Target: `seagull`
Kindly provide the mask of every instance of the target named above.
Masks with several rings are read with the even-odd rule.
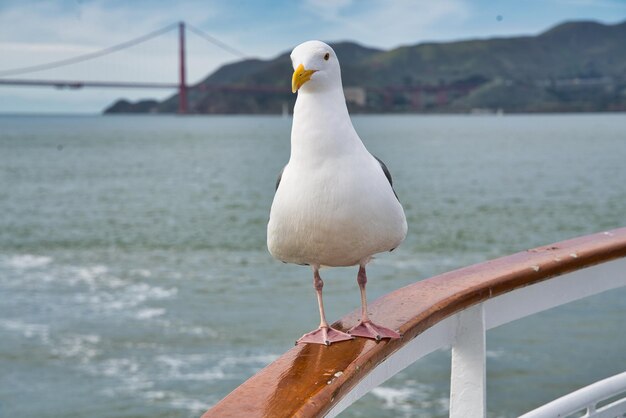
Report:
[[[319,328],[302,336],[296,343],[330,344],[359,337],[375,339],[401,337],[396,331],[374,324],[368,316],[366,292],[366,266],[375,254],[393,250],[404,241],[407,233],[407,223],[403,208],[393,188],[391,175],[383,162],[368,152],[352,125],[344,95],[338,58],[331,46],[319,41],[308,41],[297,46],[290,55],[294,71],[292,78],[292,92],[298,94],[293,113],[290,159],[279,175],[267,230],[267,245],[272,256],[283,262],[311,266],[320,316]],[[331,327],[326,320],[322,296],[323,281],[320,275],[320,267],[358,266],[357,281],[360,291],[362,309],[360,322],[346,333]]]

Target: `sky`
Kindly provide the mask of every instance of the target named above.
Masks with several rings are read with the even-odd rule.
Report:
[[[132,39],[179,21],[185,21],[251,57],[271,58],[307,40],[316,39],[327,41],[352,40],[364,45],[387,49],[421,42],[538,34],[563,21],[592,20],[610,24],[626,21],[626,0],[309,0],[273,0],[259,1],[225,0],[184,1],[166,0],[46,0],[0,0],[0,71],[40,64],[88,53]],[[140,45],[85,63],[18,76],[27,79],[165,82],[177,82],[177,33],[173,31]],[[0,85],[0,113],[98,113],[117,99],[165,98],[175,92],[166,90],[96,89],[60,90],[49,87],[12,87]],[[223,50],[189,32],[187,38],[187,74],[189,83],[198,82],[223,64],[240,60],[238,56]]]

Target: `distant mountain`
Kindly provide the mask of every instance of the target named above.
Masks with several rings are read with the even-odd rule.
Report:
[[[341,42],[332,44],[341,62],[343,79],[349,106],[353,112],[443,112],[494,111],[498,109],[508,112],[591,111],[626,110],[626,22],[612,25],[583,21],[563,23],[537,36],[529,36],[421,44],[396,48],[388,51],[365,47],[352,42]],[[288,52],[269,60],[250,59],[223,66],[196,85],[190,87],[188,94],[190,111],[196,113],[280,113],[284,107],[292,108],[295,97],[289,90],[292,70]],[[161,102],[143,101],[135,103],[120,101],[106,109],[104,113],[176,112],[178,108],[178,94]]]
[[[157,100],[144,100],[134,103],[121,99],[116,102],[105,111],[105,113],[158,113],[160,104]]]

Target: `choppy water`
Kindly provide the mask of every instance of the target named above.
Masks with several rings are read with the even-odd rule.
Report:
[[[296,338],[319,323],[309,269],[275,262],[265,249],[265,228],[276,175],[288,158],[290,119],[269,117],[0,117],[0,417],[195,417],[291,346]],[[626,225],[626,115],[554,115],[546,116],[361,116],[353,121],[369,149],[388,164],[409,219],[409,237],[399,249],[376,259],[369,270],[371,298],[440,272],[558,240]],[[616,291],[562,307],[488,332],[488,408],[492,417],[511,417],[583,385],[623,370],[626,363],[626,291]],[[449,351],[430,355],[368,395],[341,416],[350,417],[438,417],[447,415],[449,367]],[[355,269],[325,270],[327,316],[333,320],[359,306]]]

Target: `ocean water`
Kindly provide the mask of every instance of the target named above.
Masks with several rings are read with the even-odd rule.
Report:
[[[293,345],[294,340],[319,324],[310,269],[274,261],[265,248],[265,232],[276,176],[289,157],[290,119],[278,117],[154,117],[0,116],[0,417],[195,417]],[[375,258],[368,271],[370,300],[405,285],[445,271],[552,242],[626,225],[626,114],[574,115],[458,116],[356,116],[353,122],[369,149],[387,163],[409,221],[409,236],[401,248]],[[488,416],[511,418],[574,389],[626,369],[626,290],[591,297],[488,332]],[[343,417],[447,417],[450,353],[444,349],[426,357],[369,394],[343,413]],[[324,270],[327,316],[333,320],[360,306],[355,267]]]

